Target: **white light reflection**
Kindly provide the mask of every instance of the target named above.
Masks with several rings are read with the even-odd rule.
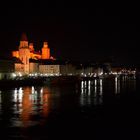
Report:
[[[14,93],[15,94],[17,94],[18,91],[17,88],[15,88]]]
[[[84,92],[84,81],[82,81],[81,84],[81,94],[85,93]]]
[[[81,81],[81,90],[80,103],[82,106],[86,105],[90,105],[92,104],[97,105],[102,104],[103,100],[103,80],[101,79],[97,79],[90,81],[91,80],[85,81]]]
[[[86,89],[87,84],[87,81],[83,82],[86,84],[84,84]]]
[[[115,77],[115,93],[117,94],[118,93],[117,88],[117,77]]]
[[[31,93],[34,94],[35,92],[35,90],[33,86],[31,88]]]
[[[43,92],[40,91],[40,104],[43,104]]]
[[[18,99],[21,104],[23,96],[23,91],[21,87],[18,92]]]
[[[94,84],[95,84],[94,87],[94,97],[98,96],[97,95],[97,79],[95,79]]]
[[[85,82],[83,81],[81,81],[81,91],[80,100],[80,104],[83,105],[85,104],[84,100],[85,101],[84,95],[85,97],[85,86],[84,88]]]
[[[23,92],[23,90],[21,86],[18,91],[21,95]]]
[[[37,102],[37,91],[36,91],[34,86],[32,86],[31,91],[32,94],[29,96],[31,96],[31,100],[33,104],[36,104]]]
[[[100,79],[100,86],[102,86],[102,79]]]
[[[115,94],[120,93],[120,80],[119,82],[118,77],[115,77]]]
[[[13,98],[13,102],[16,103],[21,103],[22,102],[23,92],[22,88],[20,86],[19,90],[16,88],[15,87]]]
[[[20,114],[22,110],[21,106],[22,107],[23,93],[23,91],[21,87],[19,89],[15,88],[15,90],[13,92],[13,96],[12,100],[14,104],[13,107],[14,114],[15,113],[19,113]]]
[[[83,87],[82,89],[81,87],[81,93],[83,96],[84,91]]]
[[[97,84],[97,80],[95,78],[94,84],[95,82],[95,87]]]
[[[40,93],[43,93],[43,88],[41,88]]]
[[[100,78],[100,90],[99,95],[102,96],[103,92],[103,91],[102,78],[101,80]]]
[[[92,94],[91,93],[91,81],[88,81],[88,95]]]

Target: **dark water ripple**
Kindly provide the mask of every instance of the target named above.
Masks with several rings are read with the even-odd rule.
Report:
[[[62,139],[89,138],[97,139],[104,138],[112,139],[127,138],[133,138],[138,137],[138,131],[140,127],[140,117],[139,113],[140,101],[140,84],[139,80],[127,79],[129,80],[121,81],[119,79],[111,80],[103,80],[99,80],[87,81],[81,81],[81,84],[73,86],[72,85],[62,86],[49,86],[23,87],[11,89],[6,89],[0,90],[0,126],[1,138],[16,139],[43,139],[64,138]]]

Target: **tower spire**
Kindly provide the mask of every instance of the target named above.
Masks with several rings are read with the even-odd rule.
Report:
[[[27,37],[25,33],[22,33],[20,41],[20,45],[19,48],[28,48],[28,41]]]
[[[20,41],[28,41],[26,33],[22,33]]]

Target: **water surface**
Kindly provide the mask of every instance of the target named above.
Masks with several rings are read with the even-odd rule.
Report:
[[[103,79],[88,81],[83,81],[79,84],[72,85],[50,86],[47,85],[41,86],[21,87],[9,89],[0,89],[0,122],[1,136],[11,139],[51,139],[56,137],[65,139],[70,138],[88,138],[90,137],[95,138],[99,138],[103,136],[103,135],[108,138],[114,138],[122,136],[126,137],[130,134],[134,134],[131,136],[136,136],[136,134],[139,129],[139,121],[140,117],[139,113],[140,95],[139,81],[134,79],[129,79],[127,78],[122,80],[116,79],[104,80]]]

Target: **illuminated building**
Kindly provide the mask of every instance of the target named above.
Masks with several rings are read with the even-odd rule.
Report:
[[[50,59],[50,49],[48,47],[48,43],[46,42],[45,41],[42,49],[42,59]]]
[[[23,69],[25,73],[29,73],[29,64],[30,54],[30,50],[28,45],[28,41],[26,36],[27,35],[23,34],[21,40],[20,39],[19,53],[19,59],[21,60],[23,64],[21,65],[23,65]]]
[[[18,51],[14,51],[12,52],[12,56],[17,58],[22,62],[18,63],[15,63],[15,72],[21,72],[23,74],[30,74],[28,73],[32,72],[30,73],[38,71],[36,70],[37,69],[33,70],[38,66],[32,63],[30,65],[30,59],[38,60],[41,59],[50,59],[54,60],[55,59],[51,56],[50,55],[50,48],[48,48],[48,43],[46,42],[44,42],[42,49],[42,53],[38,52],[37,53],[34,49],[33,43],[28,43],[28,41],[27,37],[25,33],[23,33],[20,40],[19,50]]]
[[[35,51],[33,43],[29,43],[27,37],[25,33],[21,36],[19,47],[19,50],[15,51],[12,52],[12,55],[15,59],[16,57],[15,66],[15,74],[18,75],[24,75],[26,74],[35,75],[38,73],[44,75],[49,75],[47,76],[56,75],[71,75],[75,74],[75,68],[71,65],[64,62],[57,61],[57,60],[53,58],[50,54],[50,49],[48,46],[48,42],[44,42],[41,51],[37,52]]]

